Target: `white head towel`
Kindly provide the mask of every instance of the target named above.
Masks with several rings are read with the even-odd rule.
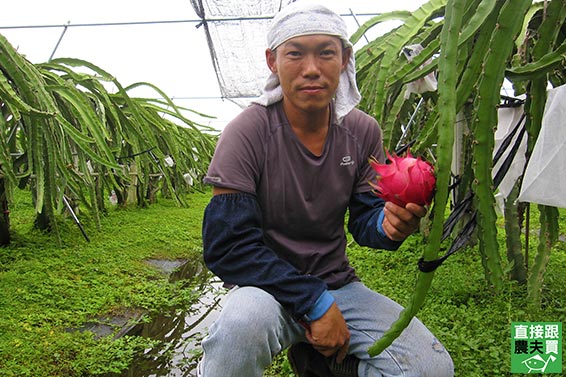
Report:
[[[347,35],[347,28],[343,19],[337,14],[322,5],[306,4],[300,1],[291,4],[282,9],[273,19],[267,35],[268,48],[273,50],[286,41],[297,36],[320,34],[336,36],[340,38],[346,47],[352,47]],[[359,103],[361,96],[356,84],[354,51],[352,51],[348,65],[341,75],[335,98],[335,119],[340,124],[343,118],[347,114]],[[281,100],[283,95],[279,80],[276,74],[271,73],[267,80],[261,96],[252,102],[267,106]]]

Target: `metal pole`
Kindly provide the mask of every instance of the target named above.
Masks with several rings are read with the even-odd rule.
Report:
[[[411,116],[408,122],[406,127],[403,130],[403,132],[395,148],[397,150],[406,136],[407,133],[412,123],[424,100],[422,96],[417,105],[415,110]]]
[[[48,60],[49,61],[51,61],[57,50],[67,30],[69,25],[70,25],[70,21],[68,21],[63,30]]]
[[[62,199],[64,204],[68,211],[71,215],[74,221],[80,230],[86,241],[90,243],[90,240],[78,218],[75,213],[72,207],[68,201],[64,193],[63,192]],[[65,26],[48,60],[51,61],[67,30],[70,23],[70,20]]]
[[[359,29],[360,25],[361,26],[356,16],[350,7],[349,10],[351,15],[355,21]],[[366,43],[369,43],[369,41],[366,35],[365,34],[363,35],[366,41]]]
[[[73,218],[74,221],[79,228],[80,230],[87,242],[90,242],[90,240],[78,218],[72,208],[65,195],[63,194],[62,198],[65,205],[67,209]]]

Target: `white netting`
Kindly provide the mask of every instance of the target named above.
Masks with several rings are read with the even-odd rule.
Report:
[[[269,73],[265,61],[266,35],[267,29],[272,17],[283,7],[294,1],[292,0],[242,0],[238,1],[216,0],[191,0],[191,4],[197,14],[203,21],[200,27],[204,28],[222,96],[244,105],[260,95],[262,88]]]

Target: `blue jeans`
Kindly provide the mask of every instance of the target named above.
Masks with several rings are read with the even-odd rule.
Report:
[[[260,289],[252,287],[234,288],[226,298],[220,316],[210,329],[209,334],[203,341],[204,356],[202,370],[204,377],[260,377],[276,355],[294,343],[306,342],[305,331],[281,306],[271,295]],[[453,363],[451,357],[442,345],[416,317],[390,347],[374,358],[369,357],[367,350],[390,326],[398,317],[402,307],[391,299],[372,291],[360,282],[355,282],[330,292],[335,298],[349,328],[351,334],[349,352],[360,359],[358,373],[359,377],[396,376],[432,376],[436,377],[453,376]]]

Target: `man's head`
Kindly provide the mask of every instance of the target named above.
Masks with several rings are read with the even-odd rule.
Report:
[[[267,34],[267,43],[269,49],[274,50],[284,42],[294,37],[306,35],[321,34],[334,36],[340,38],[345,47],[352,47],[348,37],[347,28],[343,19],[337,14],[322,5],[306,4],[300,1],[291,4],[282,9],[273,19]]]
[[[262,96],[255,102],[266,105],[279,101],[283,96],[283,92],[289,95],[288,89],[299,86],[307,86],[308,93],[308,80],[312,80],[314,90],[317,85],[316,76],[322,74],[320,85],[329,85],[328,89],[332,91],[328,97],[327,102],[335,95],[335,112],[338,123],[350,111],[356,106],[360,99],[360,95],[355,82],[355,62],[351,44],[348,39],[346,25],[341,17],[324,6],[311,4],[300,1],[291,4],[284,8],[273,19],[267,35],[268,48],[266,52],[267,63],[272,73],[269,77]],[[335,62],[338,58],[338,71],[336,77],[329,63]],[[296,82],[291,83],[292,75],[303,75]],[[302,73],[299,72],[297,63],[302,63]],[[293,67],[293,71],[285,69]],[[315,93],[311,91],[311,99]],[[305,60],[308,55],[310,60]]]
[[[329,104],[332,100],[337,90],[342,72],[347,68],[351,49],[345,49],[338,37],[324,34],[309,34],[298,36],[294,36],[280,44],[275,50],[267,49],[266,54],[267,63],[272,73],[277,75],[283,94],[285,109],[314,114],[320,112],[327,113]]]

